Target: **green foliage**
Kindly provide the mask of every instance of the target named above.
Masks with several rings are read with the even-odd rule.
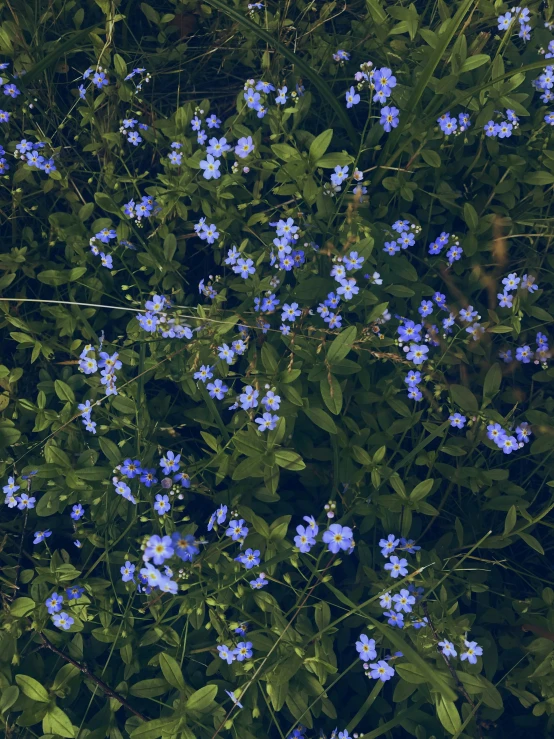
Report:
[[[470,0],[451,2],[267,2],[260,12],[243,2],[172,0],[144,3],[17,0],[0,5],[0,54],[10,65],[1,84],[16,83],[22,95],[1,101],[12,117],[0,130],[10,169],[0,175],[0,332],[0,473],[37,503],[1,508],[0,710],[5,736],[131,739],[245,739],[335,736],[334,727],[368,737],[463,737],[550,736],[554,731],[554,594],[550,564],[554,476],[554,372],[548,351],[537,363],[502,362],[498,350],[529,345],[552,327],[554,137],[533,82],[542,72],[551,35],[552,4],[531,3],[532,41],[496,31],[503,4]],[[373,96],[348,110],[343,99],[361,63],[393,69],[399,125],[385,133]],[[168,561],[177,592],[136,588],[147,542],[154,534],[194,543],[196,556]],[[207,136],[252,137],[254,152],[233,166],[230,151],[217,179],[202,176],[206,153],[190,123],[213,114],[224,120]],[[397,316],[424,322],[432,351],[422,370],[423,400],[407,400],[405,375],[415,368],[398,345]],[[352,251],[364,259],[354,300],[341,302],[342,327],[324,323],[316,309],[339,285],[328,272]],[[452,335],[435,330],[416,311],[439,290],[453,310],[476,306],[484,335],[474,342],[459,320]],[[322,542],[302,553],[293,538],[307,516],[353,529],[355,546],[333,553]],[[300,269],[278,271],[269,261],[278,219],[301,223],[299,243],[306,257]],[[187,340],[142,330],[137,320],[154,294],[170,297],[175,322],[191,331]],[[245,104],[242,84],[250,78],[288,87],[288,100],[259,119]],[[181,455],[182,479],[147,487],[120,470],[126,458],[160,473],[160,458],[170,450]],[[416,542],[406,577],[390,579],[379,541],[391,534]],[[264,432],[255,423],[264,410],[232,405],[246,386],[280,396],[277,420]],[[382,599],[412,585],[423,589],[403,630],[386,622]],[[118,353],[117,394],[106,395],[100,374],[78,369],[86,344],[94,355]],[[369,680],[354,644],[365,633],[395,672],[389,682]],[[487,424],[511,430],[524,421],[532,431],[531,443],[504,455],[487,433]],[[418,245],[389,258],[383,250],[397,218],[416,225]],[[43,173],[15,156],[20,140],[43,141],[57,168]],[[538,291],[514,290],[512,307],[498,306],[502,277],[512,272],[537,276]],[[428,254],[428,244],[443,232],[456,234],[465,256],[452,264]],[[521,119],[508,140],[485,136],[484,126],[508,108]],[[90,250],[91,236],[113,228],[113,266],[106,268]],[[79,97],[80,77],[89,66],[106,69],[110,84]],[[471,114],[471,128],[447,137],[436,122],[446,112]],[[152,217],[128,218],[125,203],[146,196],[160,206]],[[253,656],[227,664],[216,647],[251,641]],[[222,401],[194,374],[208,366],[230,390]],[[45,602],[63,593],[69,628],[57,627]],[[233,246],[256,270],[243,280],[225,260]],[[145,125],[137,148],[128,140],[122,120],[137,117]],[[244,336],[245,352],[228,364],[216,351]],[[243,519],[249,534],[239,544],[224,533],[230,519]],[[279,328],[284,303],[300,306],[290,334]],[[474,665],[460,659],[468,637],[484,648]],[[281,305],[270,314],[253,306],[275,291]],[[201,217],[221,234],[211,244],[197,233]],[[172,509],[163,516],[154,508],[155,495],[170,493]],[[89,400],[96,433],[86,431],[79,405]],[[258,551],[261,561],[249,570],[236,559],[247,550]],[[333,193],[329,176],[348,166],[348,180]],[[222,506],[229,508],[226,523],[204,528]],[[441,651],[438,641],[451,640],[459,654],[450,660]],[[137,504],[113,490],[124,477]],[[456,412],[467,417],[463,429],[452,428],[448,418]],[[183,161],[174,167],[168,158],[175,140]],[[338,48],[352,54],[346,64],[332,61]],[[135,581],[121,579],[128,565],[136,566]],[[352,193],[354,170],[366,192]],[[83,518],[69,517],[77,503],[86,509]],[[138,85],[137,66],[152,76]]]

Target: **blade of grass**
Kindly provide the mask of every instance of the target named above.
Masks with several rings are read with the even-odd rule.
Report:
[[[54,49],[27,71],[25,75],[18,80],[18,84],[23,87],[27,86],[29,82],[33,82],[48,68],[57,62],[60,56],[73,49],[78,49],[82,52],[82,44],[89,34],[99,26],[95,25],[82,30],[70,36],[64,41],[56,45]]]
[[[269,32],[257,25],[237,10],[229,6],[222,0],[205,0],[206,4],[213,6],[275,49],[298,69],[312,84],[318,91],[327,104],[333,109],[351,141],[355,151],[359,151],[360,143],[360,137],[350,120],[345,109],[338,101],[329,85],[324,81],[322,77],[302,59],[272,36]]]
[[[416,114],[416,108],[435,70],[442,58],[447,48],[463,21],[474,0],[463,0],[455,15],[450,21],[448,28],[444,33],[438,36],[438,42],[436,48],[432,52],[405,107],[405,111],[412,111]],[[389,156],[389,152],[396,146],[404,129],[410,121],[410,117],[403,116],[400,123],[390,135],[380,157],[378,164],[383,166]],[[381,169],[375,176],[374,185],[384,177],[385,171]]]

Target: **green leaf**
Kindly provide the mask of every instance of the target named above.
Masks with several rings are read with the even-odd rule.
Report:
[[[120,463],[122,459],[121,451],[117,445],[107,437],[99,437],[99,444],[101,449],[109,461],[114,467]]]
[[[430,493],[434,483],[434,480],[430,479],[421,482],[417,485],[414,488],[411,492],[409,497],[410,501],[416,502],[423,499]]]
[[[119,54],[115,54],[113,60],[115,70],[118,75],[123,78],[127,75],[127,66],[123,58]]]
[[[264,474],[263,469],[262,455],[258,455],[256,456],[252,456],[245,459],[237,465],[232,475],[232,479],[236,481],[242,480],[251,477],[263,477]]]
[[[56,379],[54,382],[54,387],[56,394],[61,401],[73,403],[75,402],[75,396],[70,386],[66,383],[60,380]]]
[[[312,142],[309,149],[309,160],[312,165],[322,157],[326,152],[331,142],[333,135],[333,129],[327,129],[317,136]]]
[[[321,379],[320,384],[320,391],[325,404],[331,413],[338,415],[342,407],[343,397],[341,388],[338,380],[332,374]]]
[[[290,470],[297,471],[305,469],[305,464],[300,455],[290,450],[283,450],[281,449],[275,452],[275,460],[280,467]]]
[[[441,166],[441,159],[438,153],[432,150],[427,150],[423,149],[421,153],[422,158],[426,163],[432,167],[437,168]]]
[[[522,540],[526,543],[533,549],[539,553],[539,554],[544,555],[544,550],[542,546],[538,540],[533,536],[529,534],[522,532],[514,532],[519,535]]]
[[[467,387],[460,385],[454,384],[450,386],[450,391],[453,402],[458,406],[464,410],[476,412],[478,411],[478,403],[474,394]]]
[[[97,29],[96,24],[73,34],[63,41],[54,44],[53,50],[28,70],[25,75],[18,78],[18,87],[26,89],[28,85],[40,77],[45,70],[54,65],[61,56],[74,49],[80,49],[85,45],[85,41],[91,32]]]
[[[275,144],[270,146],[275,155],[284,161],[287,161],[295,159],[300,159],[301,157],[297,149],[286,144]]]
[[[10,709],[17,700],[19,696],[19,688],[14,685],[10,685],[2,689],[2,693],[0,699],[0,713],[4,713]]]
[[[549,185],[554,183],[554,174],[550,172],[546,171],[538,171],[527,174],[523,177],[523,181],[527,184],[534,185]]]
[[[49,707],[47,712],[43,719],[42,723],[43,731],[47,734],[54,734],[69,739],[73,739],[75,736],[75,731],[70,719],[64,711],[57,706],[55,705]]]
[[[187,687],[182,674],[181,668],[175,658],[163,651],[159,656],[159,661],[161,670],[166,681],[173,687],[182,692],[186,691]]]
[[[471,230],[475,230],[477,228],[479,221],[478,215],[475,209],[471,203],[467,202],[464,204],[463,211],[464,219],[467,225]]]
[[[140,698],[153,698],[162,695],[168,691],[169,687],[168,682],[163,678],[152,678],[146,680],[140,681],[131,686],[129,690],[129,694]]]
[[[459,72],[462,73],[472,70],[489,63],[490,61],[490,56],[486,54],[476,54],[476,55],[468,57],[463,63],[460,68]]]
[[[507,537],[513,529],[516,523],[517,519],[517,510],[515,505],[512,505],[509,509],[506,515],[504,529],[502,537]]]
[[[331,343],[327,352],[327,359],[329,363],[341,360],[345,358],[351,349],[353,344],[356,340],[357,330],[355,326],[351,326],[341,331],[337,337]]]
[[[194,711],[202,713],[210,710],[217,694],[218,689],[216,685],[206,685],[193,693],[187,701],[185,707],[186,711]]]
[[[41,282],[53,286],[59,286],[79,279],[87,272],[86,267],[77,267],[70,270],[46,270],[37,274],[37,279]]]
[[[338,430],[336,425],[331,416],[321,409],[317,408],[303,408],[302,410],[309,419],[316,425],[331,434],[336,434]]]
[[[495,363],[489,369],[485,377],[483,393],[485,397],[491,398],[499,391],[502,379],[502,371],[499,364]]]
[[[95,201],[97,205],[107,212],[120,216],[122,212],[120,207],[115,203],[111,197],[106,194],[97,192],[94,196]]]
[[[317,161],[316,164],[317,167],[326,168],[334,168],[337,166],[342,166],[350,164],[353,160],[352,156],[344,152],[340,153],[332,153],[326,154]]]
[[[169,736],[173,734],[172,729],[173,727],[177,728],[181,720],[168,717],[142,723],[130,733],[131,739],[160,739],[165,732],[169,732]]]
[[[333,91],[316,68],[312,66],[300,56],[295,54],[290,48],[276,39],[274,34],[252,21],[241,11],[232,7],[225,0],[205,0],[205,4],[211,5],[223,13],[227,14],[234,22],[243,27],[262,40],[294,66],[295,72],[309,80],[311,84],[318,91],[326,105],[331,109],[346,131],[356,152],[360,147],[360,138],[345,109],[342,100],[340,102]]]
[[[279,359],[277,354],[275,350],[271,345],[266,342],[262,345],[261,353],[262,363],[266,371],[270,374],[275,374],[278,369],[278,363]]]
[[[48,702],[50,698],[48,693],[41,683],[27,675],[21,674],[15,676],[15,680],[23,693],[34,701],[39,702]]]
[[[13,601],[9,609],[11,615],[15,617],[23,617],[27,615],[33,611],[36,606],[35,601],[28,597],[20,597]]]
[[[459,713],[454,702],[450,700],[445,700],[441,695],[438,699],[436,707],[437,709],[437,715],[441,723],[447,732],[454,734],[461,729],[462,723]]]

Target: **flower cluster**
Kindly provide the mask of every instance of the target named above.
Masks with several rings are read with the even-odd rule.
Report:
[[[498,24],[498,30],[503,31],[514,31],[516,28],[516,22],[519,22],[519,29],[518,36],[526,42],[530,40],[531,28],[529,23],[530,19],[530,13],[528,8],[514,7],[509,11],[502,15],[499,15],[497,20]]]

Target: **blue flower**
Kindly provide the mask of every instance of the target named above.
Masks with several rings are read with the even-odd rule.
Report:
[[[237,644],[237,647],[232,651],[236,657],[237,661],[243,661],[252,657],[253,653],[252,648],[252,642],[241,642]]]
[[[247,536],[249,529],[244,525],[245,523],[243,519],[229,521],[229,525],[225,533],[225,535],[231,537],[233,541],[243,539]]]
[[[252,589],[261,589],[267,585],[268,585],[268,581],[265,577],[263,573],[261,573],[258,578],[257,578],[249,583],[250,584]]]
[[[84,592],[84,587],[75,586],[71,586],[66,588],[66,592],[68,600],[77,600],[81,597]]]
[[[22,494],[16,498],[18,505],[18,509],[21,510],[31,509],[35,507],[36,498],[30,497],[26,494]]]
[[[389,562],[385,564],[384,569],[390,571],[390,576],[395,579],[399,576],[405,577],[408,573],[407,567],[408,563],[406,559],[402,558],[400,559],[396,556],[391,556]]]
[[[379,546],[381,547],[381,554],[386,557],[387,557],[394,552],[399,543],[399,539],[396,538],[394,534],[389,534],[387,539],[382,538],[379,542]]]
[[[459,413],[454,413],[449,416],[450,426],[458,428],[463,428],[467,420],[466,417]]]
[[[63,602],[63,595],[58,595],[55,591],[45,602],[48,612],[51,615],[61,611]]]
[[[219,400],[223,399],[228,391],[228,387],[219,379],[217,379],[212,383],[208,383],[207,387],[210,398],[215,398]]]
[[[404,628],[404,616],[402,612],[398,612],[392,610],[388,611],[385,611],[383,615],[388,618],[388,624],[400,628]]]
[[[189,534],[181,535],[177,532],[172,533],[172,545],[177,556],[184,561],[193,561],[193,559],[200,551],[193,536]]]
[[[358,94],[352,85],[351,88],[345,93],[346,105],[347,108],[351,108],[355,105],[359,104],[361,98],[359,94]]]
[[[123,464],[121,468],[121,473],[131,479],[141,474],[142,473],[141,464],[139,460],[126,459]]]
[[[214,178],[212,179],[216,179],[221,176],[221,172],[219,171],[220,165],[219,159],[215,159],[211,154],[208,154],[205,160],[200,161],[199,165],[203,172],[203,177],[208,180]]]
[[[130,562],[131,561],[126,561],[124,565],[120,569],[122,576],[122,581],[124,582],[133,581],[134,579],[135,565]]]
[[[361,660],[365,662],[371,659],[375,659],[377,655],[375,648],[375,639],[369,639],[367,635],[361,634],[358,641],[356,643],[356,648],[358,653]]]
[[[403,550],[413,554],[421,549],[421,547],[415,544],[415,541],[411,539],[407,540],[406,538],[401,538],[399,548]]]
[[[323,533],[323,540],[328,546],[328,550],[334,554],[335,554],[342,550],[344,551],[351,549],[353,542],[353,531],[348,527],[344,527],[339,524],[331,524],[328,530]]]
[[[466,660],[471,664],[477,664],[477,657],[482,655],[483,651],[482,647],[478,645],[476,641],[468,641],[465,638],[464,644],[467,650],[459,655],[462,661]]]
[[[407,359],[413,361],[414,364],[419,365],[424,363],[427,358],[427,354],[429,350],[427,346],[423,345],[417,345],[412,343],[408,352],[407,353]]]
[[[305,527],[300,525],[296,527],[297,534],[294,538],[295,545],[301,553],[308,553],[312,547],[316,543],[312,529],[309,527]]]
[[[154,508],[161,517],[171,510],[171,504],[169,503],[169,499],[168,495],[164,495],[156,494],[156,501],[154,504]]]
[[[55,626],[64,630],[68,630],[74,622],[74,619],[65,612],[60,612],[62,613],[57,613],[52,616],[52,620]]]
[[[178,472],[180,465],[179,463],[181,456],[180,454],[175,455],[173,451],[168,451],[165,456],[161,458],[159,464],[164,474],[169,474],[172,472]]]
[[[258,430],[262,432],[266,430],[274,430],[279,420],[279,416],[275,415],[272,416],[270,412],[265,412],[267,413],[263,413],[262,417],[256,418],[255,421],[259,426]]]
[[[399,593],[395,594],[392,598],[394,605],[395,610],[398,612],[410,613],[412,610],[412,606],[416,604],[416,599],[412,594],[411,596],[407,589],[401,589]]]
[[[195,372],[193,376],[195,380],[199,380],[206,383],[208,379],[212,379],[213,375],[211,371],[211,367],[207,365],[202,365],[199,371]]]
[[[386,106],[381,109],[381,117],[379,122],[382,126],[386,132],[390,132],[392,129],[397,127],[399,123],[399,116],[398,118],[399,111],[396,107],[392,106]]]
[[[231,664],[236,658],[234,651],[225,645],[217,645],[218,656],[224,661],[228,663],[226,664]]]
[[[370,664],[370,674],[373,679],[377,679],[383,682],[390,680],[395,673],[394,668],[384,660],[380,660],[376,663]]]
[[[44,541],[47,537],[51,536],[52,532],[49,530],[45,530],[43,531],[39,531],[35,532],[34,537],[33,544],[35,545]]]
[[[81,504],[82,503],[77,503],[77,505],[74,505],[71,511],[71,518],[75,521],[77,521],[85,515],[85,510]]]
[[[246,137],[241,137],[238,141],[234,151],[237,157],[242,158],[246,158],[249,153],[253,151],[255,147],[252,140],[251,136]]]
[[[445,639],[445,640],[438,643],[441,648],[442,646],[441,653],[447,657],[453,656],[457,656],[457,653],[452,643]]]
[[[249,548],[244,552],[239,555],[234,559],[244,565],[247,570],[251,569],[255,566],[259,565],[260,561],[260,551]]]
[[[254,274],[256,270],[253,264],[253,260],[248,258],[247,259],[239,258],[236,265],[233,267],[233,271],[238,274],[244,279],[248,279],[249,275]]]
[[[153,535],[148,539],[144,553],[145,561],[152,559],[155,565],[163,564],[165,560],[170,558],[174,553],[171,537],[167,536],[160,537],[159,535]]]
[[[226,690],[225,691],[227,694],[238,708],[243,708],[243,706],[235,696],[234,692],[233,692]]]

